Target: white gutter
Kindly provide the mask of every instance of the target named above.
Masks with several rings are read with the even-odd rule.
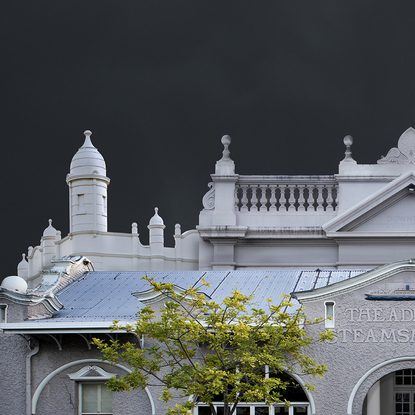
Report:
[[[55,334],[84,333],[110,333],[114,331],[111,328],[113,321],[82,322],[61,322],[63,321],[51,322],[50,319],[48,323],[38,321],[34,322],[6,323],[0,324],[0,330],[7,334]],[[118,323],[122,326],[130,325],[134,323],[134,321],[121,321]],[[125,332],[125,330],[118,330],[114,332]]]
[[[31,415],[32,413],[31,402],[32,404],[31,393],[32,384],[31,375],[31,357],[39,352],[39,343],[35,338],[29,339],[34,342],[34,346],[32,350],[30,350],[30,344],[29,342],[28,345],[30,351],[29,352],[26,356],[26,411],[27,415]]]

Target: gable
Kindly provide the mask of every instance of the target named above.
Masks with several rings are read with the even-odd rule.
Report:
[[[341,228],[339,231],[348,232],[356,231],[361,232],[415,232],[415,196],[409,193],[407,189],[405,189],[399,193],[405,192],[405,195],[398,194],[376,207],[370,211]]]
[[[352,234],[378,232],[415,232],[415,175],[412,171],[406,174],[397,178],[359,203],[353,206],[330,221],[325,224],[323,228],[327,236],[331,237],[342,236],[354,236]]]
[[[387,294],[387,297],[395,297],[388,301],[399,300],[410,300],[415,302],[415,259],[410,259],[384,265],[364,273],[336,283],[312,290],[292,293],[297,299],[303,302],[311,302],[332,299],[337,296],[348,293],[354,293],[363,300],[375,300],[380,301],[383,299],[375,298],[368,298],[368,296],[380,297]]]

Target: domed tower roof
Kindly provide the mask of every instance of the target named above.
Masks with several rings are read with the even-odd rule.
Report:
[[[106,166],[105,161],[103,157],[99,152],[92,144],[90,137],[93,133],[87,129],[84,133],[85,137],[85,141],[83,145],[79,149],[72,159],[70,167],[70,175],[78,176],[79,175],[88,175],[97,174],[102,176],[106,176]]]
[[[155,213],[153,217],[151,218],[149,222],[149,226],[155,226],[153,225],[160,226],[164,226],[164,222],[162,218],[161,218],[158,213],[158,209],[156,206],[154,209]]]
[[[49,226],[45,229],[43,233],[43,237],[51,237],[55,238],[56,236],[56,231],[57,231],[52,225],[52,219],[49,219],[48,222],[49,222]]]

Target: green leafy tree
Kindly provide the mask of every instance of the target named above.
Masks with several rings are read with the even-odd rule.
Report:
[[[314,340],[306,335],[305,326],[321,321],[308,321],[302,308],[290,312],[291,303],[289,297],[283,297],[279,304],[274,306],[269,298],[266,311],[254,307],[252,295],[245,295],[235,289],[220,305],[192,287],[179,292],[173,284],[158,283],[152,278],[145,277],[153,290],[165,299],[163,307],[158,313],[149,306],[142,309],[135,324],[123,327],[114,321],[113,330],[123,330],[145,339],[145,348],[138,347],[136,342],[105,341],[93,339],[94,344],[103,352],[102,359],[114,364],[124,361],[133,369],[131,373],[119,378],[113,378],[106,384],[113,392],[141,388],[156,384],[164,386],[161,397],[166,403],[173,398],[175,393],[182,397],[193,396],[210,407],[212,415],[217,415],[212,403],[217,395],[222,395],[224,415],[233,415],[240,402],[265,402],[269,405],[284,401],[281,394],[291,383],[282,377],[264,377],[265,364],[276,374],[288,371],[322,377],[327,368],[305,354],[305,350]],[[194,399],[184,399],[184,402],[167,409],[167,414],[189,414],[197,403]],[[323,342],[334,338],[333,332],[323,331],[315,341]]]

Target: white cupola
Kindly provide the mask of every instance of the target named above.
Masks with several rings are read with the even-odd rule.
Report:
[[[155,212],[154,216],[150,219],[148,227],[149,231],[149,237],[151,260],[150,259],[151,266],[151,270],[163,270],[164,264],[164,231],[165,227],[163,219],[159,215],[157,206],[154,210]]]
[[[103,232],[107,232],[107,187],[110,181],[106,174],[106,165],[104,159],[97,149],[93,146],[90,137],[93,133],[88,130],[84,132],[85,138],[85,142],[72,159],[69,173],[66,180],[69,187],[70,207],[70,233],[82,231]]]

